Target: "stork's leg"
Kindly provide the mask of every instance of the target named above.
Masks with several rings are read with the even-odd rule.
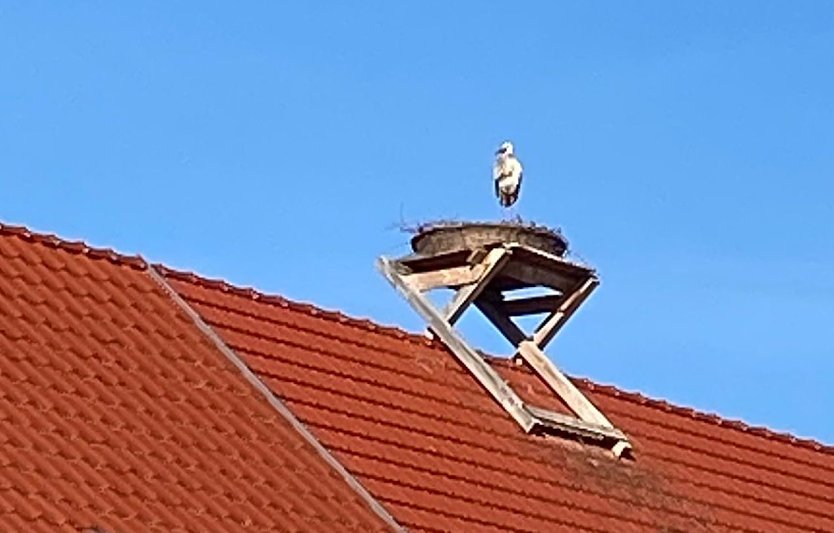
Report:
[[[502,192],[502,196],[501,203],[503,209],[502,214],[502,221],[507,221],[508,211],[510,208],[510,203],[508,195]]]
[[[503,192],[499,192],[499,207],[500,215],[499,217],[502,222],[505,219],[506,215],[506,198]]]
[[[522,223],[521,217],[518,213],[518,208],[517,203],[518,197],[514,196],[510,198],[510,203],[511,207],[510,211],[511,215],[511,219],[516,223]]]

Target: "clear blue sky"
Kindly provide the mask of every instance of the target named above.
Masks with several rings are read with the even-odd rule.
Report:
[[[604,283],[551,347],[550,353],[568,372],[723,415],[834,443],[834,146],[834,2],[566,2],[11,2],[0,5],[0,220],[145,255],[148,259],[414,330],[422,324],[373,269],[376,255],[406,253],[408,237],[390,227],[401,220],[499,217],[490,179],[491,153],[505,137],[514,140],[527,172],[519,210],[526,219],[561,227],[581,257],[598,267]],[[492,350],[502,346],[472,317],[463,325],[472,338]]]

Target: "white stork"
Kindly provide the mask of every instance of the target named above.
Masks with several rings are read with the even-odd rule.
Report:
[[[504,141],[496,152],[496,160],[493,169],[493,176],[495,189],[495,193],[499,200],[500,205],[505,208],[512,206],[517,200],[519,195],[522,179],[523,169],[519,160],[515,157],[513,144],[508,141]]]

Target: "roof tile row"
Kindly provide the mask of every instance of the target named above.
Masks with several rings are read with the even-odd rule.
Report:
[[[167,282],[401,524],[421,531],[834,531],[834,448],[694,411],[579,378],[573,381],[635,443],[635,461],[617,461],[600,449],[557,437],[525,435],[455,361],[439,341],[156,265]],[[332,530],[385,529],[384,523],[253,388],[146,272],[146,261],[0,224],[0,529],[71,530],[98,523],[114,530]],[[498,372],[534,404],[563,408],[526,367],[491,358]]]
[[[144,261],[3,226],[0,230],[0,460],[0,530],[73,531],[96,524],[108,531],[163,530],[167,531],[288,530],[380,530],[388,528],[295,431],[249,385],[146,274]]]
[[[168,271],[170,282],[316,434],[382,501],[396,506],[417,505],[438,515],[473,521],[471,526],[536,531],[543,527],[539,520],[558,521],[556,517],[581,516],[580,524],[601,530],[619,530],[623,523],[641,529],[673,525],[683,530],[793,530],[834,529],[833,511],[827,493],[831,486],[819,467],[831,471],[834,461],[829,449],[813,450],[809,443],[782,445],[784,441],[729,427],[716,419],[580,379],[576,382],[614,422],[636,440],[637,462],[615,463],[608,457],[596,457],[590,448],[559,439],[526,437],[451,358],[441,345],[413,337],[399,338],[388,329],[369,330],[365,325],[267,298]],[[500,373],[522,386],[528,385],[533,399],[545,394],[528,369],[493,360]],[[436,521],[407,522],[418,530],[436,527]],[[818,526],[805,524],[812,515]]]

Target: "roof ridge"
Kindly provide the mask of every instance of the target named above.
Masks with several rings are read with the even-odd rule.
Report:
[[[371,331],[384,334],[395,338],[426,346],[441,346],[440,342],[419,334],[407,331],[396,326],[380,324],[369,319],[350,316],[338,310],[328,310],[314,304],[292,300],[280,295],[264,293],[252,287],[241,287],[232,284],[223,279],[204,276],[191,271],[178,270],[156,262],[152,267],[165,275],[214,289],[259,301],[305,313],[315,317],[325,318],[336,322]]]
[[[751,425],[739,419],[728,418],[713,412],[708,412],[675,404],[664,399],[652,398],[638,391],[625,390],[615,385],[596,382],[584,376],[568,375],[573,380],[579,383],[581,387],[591,391],[667,412],[720,426],[802,447],[809,447],[815,451],[834,454],[834,445],[828,445],[812,438],[799,437],[787,432],[782,432],[762,426]],[[494,356],[486,356],[493,362],[506,365],[512,368],[507,359]]]
[[[771,429],[765,426],[752,425],[738,419],[724,417],[717,413],[704,411],[694,408],[677,405],[663,399],[651,398],[638,391],[626,391],[614,385],[597,383],[585,377],[569,376],[574,380],[578,381],[589,390],[628,401],[679,415],[685,417],[746,433],[829,454],[834,454],[834,445],[828,445],[812,438],[799,437],[790,433]]]
[[[54,234],[33,231],[24,226],[5,224],[0,221],[0,235],[13,236],[28,242],[32,242],[66,251],[73,254],[81,254],[96,260],[107,260],[117,265],[143,270],[148,267],[148,262],[139,254],[132,255],[118,252],[111,248],[95,247],[90,245],[83,241],[73,241],[59,237]]]
[[[242,376],[270,405],[316,452],[325,463],[339,475],[361,500],[363,500],[378,517],[395,531],[405,531],[391,514],[325,446],[319,439],[315,437],[296,415],[263,381],[215,331],[154,268],[150,267],[147,271],[149,276],[170,299],[172,303],[188,316],[193,324],[208,341],[239,370]]]
[[[33,231],[24,226],[12,225],[0,222],[0,235],[14,236],[23,240],[61,249],[74,254],[82,254],[92,259],[107,260],[117,265],[143,270],[151,266],[161,274],[215,289],[326,319],[425,346],[439,346],[440,342],[395,326],[383,325],[366,318],[356,318],[337,310],[327,310],[313,304],[291,300],[279,295],[270,295],[251,287],[239,287],[221,279],[202,276],[192,271],[174,269],[160,263],[151,265],[140,255],[131,255],[118,252],[110,248],[93,247],[82,241],[71,241],[52,234]],[[725,418],[715,413],[709,413],[692,408],[673,404],[665,400],[651,398],[638,391],[627,391],[613,385],[597,383],[585,377],[569,375],[572,380],[576,381],[589,390],[693,419],[768,439],[819,452],[834,455],[834,447],[811,438],[801,437],[785,432],[776,431],[763,426],[750,425],[741,420]],[[495,363],[506,360],[492,355],[486,357]]]
[[[154,264],[153,267],[165,275],[246,298],[264,302],[355,327],[384,334],[399,339],[426,346],[439,346],[439,342],[417,333],[409,332],[399,327],[379,324],[369,319],[352,317],[338,310],[327,310],[312,304],[295,301],[279,295],[264,293],[252,287],[242,287],[234,285],[223,279],[205,277],[193,272],[173,269],[161,264]],[[788,444],[797,447],[834,455],[834,445],[825,444],[817,440],[748,424],[742,420],[726,418],[720,415],[674,404],[666,400],[651,398],[638,391],[626,391],[614,385],[598,383],[586,377],[568,375],[572,380],[576,381],[589,390],[699,421],[711,423],[718,426]],[[505,358],[489,355],[485,357],[492,362],[507,362]]]

